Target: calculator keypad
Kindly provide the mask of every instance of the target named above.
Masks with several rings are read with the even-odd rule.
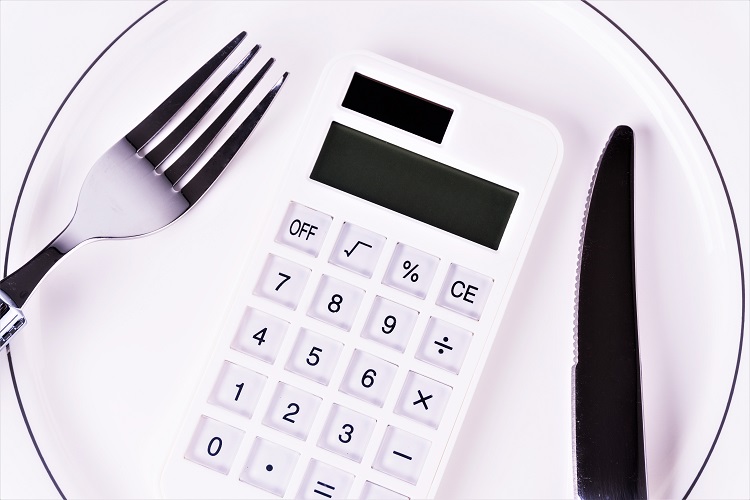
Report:
[[[258,299],[246,306],[230,344],[237,355],[223,362],[206,401],[214,408],[265,426],[262,436],[254,436],[238,480],[277,496],[289,496],[290,483],[297,498],[349,498],[355,477],[344,465],[348,463],[374,472],[353,493],[361,498],[409,498],[391,488],[394,480],[417,486],[433,445],[430,437],[441,426],[454,391],[452,378],[459,374],[475,337],[466,324],[481,317],[493,279],[450,262],[437,290],[432,287],[441,265],[439,257],[400,242],[393,242],[385,271],[377,264],[388,243],[387,237],[346,221],[337,226],[333,217],[298,203],[291,202],[276,233],[275,244],[291,248],[268,254],[251,291]],[[224,474],[229,474],[246,431],[203,414],[196,427],[184,458]],[[383,286],[370,298],[362,279],[380,279]],[[292,444],[297,440],[315,444],[313,456]],[[325,250],[326,235],[338,227],[338,236],[330,250]],[[311,262],[328,257],[325,268]],[[247,355],[248,367],[236,357]],[[327,452],[334,460],[320,460]],[[392,478],[382,484],[383,474]],[[299,261],[292,256],[299,250]]]

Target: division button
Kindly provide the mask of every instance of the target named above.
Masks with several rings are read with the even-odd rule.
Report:
[[[299,458],[299,453],[267,440],[256,437],[244,468],[240,476],[240,480],[278,496],[284,496],[292,474]]]
[[[228,474],[244,435],[244,431],[206,416],[201,416],[185,456],[189,460],[226,475]]]
[[[440,306],[454,311],[475,320],[479,320],[481,316],[493,284],[492,278],[455,264],[451,264],[436,302]]]
[[[354,479],[353,475],[315,459],[311,459],[296,498],[305,499],[323,500],[328,499],[342,499],[349,498],[349,493]]]
[[[342,228],[329,260],[333,264],[361,275],[367,278],[371,277],[376,266],[386,238],[373,232],[345,221]]]
[[[440,319],[431,316],[420,344],[415,355],[416,358],[444,369],[452,373],[458,374],[461,368],[473,337],[471,332]]]
[[[422,299],[426,296],[438,266],[440,259],[436,257],[399,242],[395,249],[387,270],[382,281],[383,284],[398,289]]]
[[[388,426],[372,467],[377,470],[385,473],[414,485],[416,485],[427,457],[431,445],[430,441],[393,426]]]
[[[449,400],[452,390],[449,386],[417,373],[410,371],[407,376],[393,413],[413,419],[432,428],[437,429]]]
[[[318,255],[332,221],[332,217],[328,215],[293,202],[289,206],[287,212],[275,239],[276,242],[289,246],[315,257]]]

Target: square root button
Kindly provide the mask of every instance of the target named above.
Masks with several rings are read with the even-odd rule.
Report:
[[[490,293],[494,280],[489,277],[455,264],[451,264],[439,295],[436,301],[437,305],[454,311],[475,320],[479,320]]]
[[[328,215],[299,204],[291,202],[274,241],[291,247],[313,256],[317,257],[333,218]]]

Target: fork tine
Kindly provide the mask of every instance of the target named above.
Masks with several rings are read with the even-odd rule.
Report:
[[[182,188],[181,192],[191,206],[197,202],[213,184],[242,146],[253,131],[275,98],[290,73],[285,72],[256,107],[219,149],[186,185]]]
[[[209,146],[222,129],[273,64],[275,60],[271,58],[266,63],[247,85],[242,89],[227,107],[188,149],[171,165],[165,170],[164,174],[173,185],[193,166],[198,159]]]
[[[260,45],[256,45],[245,57],[241,62],[236,65],[233,69],[205,99],[162,141],[156,146],[146,155],[146,159],[156,168],[176,149],[190,132],[213,106],[234,80],[260,49]]]
[[[166,124],[174,115],[193,95],[233,51],[246,35],[244,30],[209,60],[140,123],[124,137],[137,151],[141,150]]]

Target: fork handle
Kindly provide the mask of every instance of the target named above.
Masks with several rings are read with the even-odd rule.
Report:
[[[48,272],[65,254],[52,244],[40,252],[20,268],[0,282],[0,348],[6,345],[12,337],[26,322],[21,308],[38,284]]]

